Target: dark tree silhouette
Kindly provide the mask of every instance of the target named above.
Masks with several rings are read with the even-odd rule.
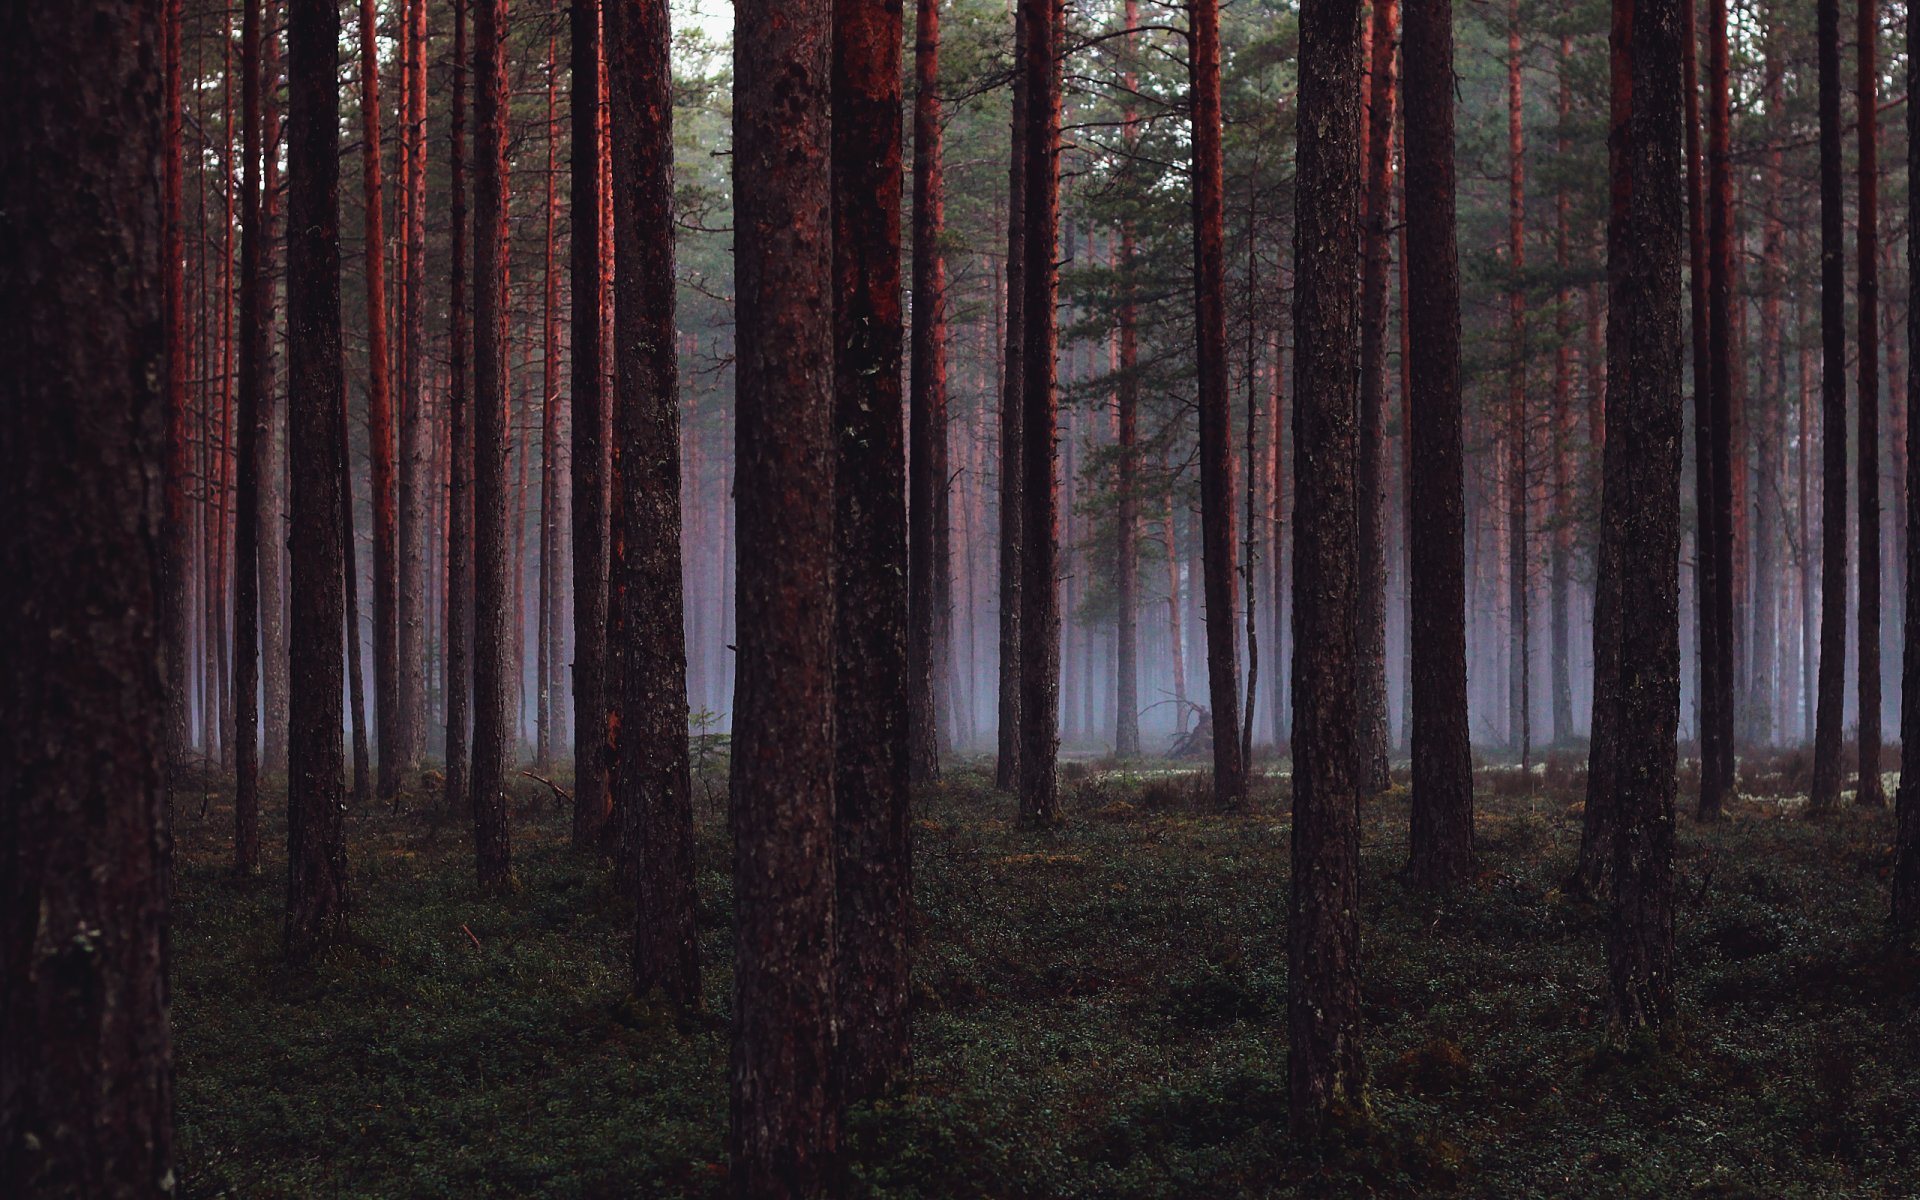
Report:
[[[1459,273],[1455,216],[1453,43],[1450,0],[1408,6],[1403,46],[1406,107],[1404,126],[1407,188],[1407,333],[1424,352],[1409,359],[1409,430],[1413,468],[1409,495],[1411,598],[1411,795],[1409,876],[1421,886],[1444,887],[1463,880],[1471,870],[1473,849],[1471,752],[1469,747],[1465,619],[1464,477],[1460,369]]]
[[[1810,811],[1823,812],[1838,805],[1842,772],[1841,741],[1844,702],[1847,569],[1846,524],[1846,366],[1844,220],[1842,186],[1838,0],[1817,0],[1819,163],[1821,241],[1820,262],[1822,502],[1821,599],[1817,705]]]
[[[1358,698],[1355,668],[1357,396],[1358,298],[1360,215],[1360,6],[1357,0],[1306,0],[1302,7],[1298,128],[1317,131],[1298,147],[1295,203],[1295,404],[1294,793],[1288,930],[1290,1115],[1295,1128],[1309,1135],[1364,1112],[1364,1065],[1360,1036],[1358,884]]]
[[[238,442],[235,523],[233,690],[235,697],[235,813],[234,868],[240,874],[253,874],[259,867],[259,786],[257,693],[259,678],[260,483],[265,467],[264,445],[271,437],[271,429],[264,427],[265,395],[272,388],[270,353],[270,289],[261,172],[263,106],[261,72],[262,0],[245,0],[242,17],[243,165],[242,187],[239,375],[237,393]]]
[[[458,812],[470,803],[469,745],[472,680],[471,664],[473,595],[472,561],[473,535],[473,446],[470,371],[472,332],[468,312],[467,270],[469,242],[465,128],[467,113],[467,0],[454,0],[454,47],[449,164],[451,200],[449,311],[450,366],[447,399],[449,434],[449,475],[445,621],[446,671],[446,771],[444,796],[447,809]]]
[[[844,1103],[884,1093],[907,1069],[910,876],[907,683],[896,668],[906,655],[906,482],[902,452],[900,222],[901,194],[901,11],[891,0],[835,0],[832,154],[835,306],[834,425],[836,466],[835,679],[836,1002],[840,1013],[837,1093]]]
[[[1606,480],[1602,517],[1619,549],[1618,666],[1611,690],[1596,701],[1611,706],[1614,735],[1633,752],[1617,755],[1612,767],[1619,825],[1614,838],[1614,899],[1607,939],[1609,1022],[1617,1035],[1642,1027],[1664,1028],[1673,1018],[1673,896],[1672,863],[1679,684],[1678,613],[1679,491],[1683,434],[1680,293],[1682,198],[1682,19],[1680,0],[1633,0],[1631,114],[1626,145],[1630,194],[1625,228],[1613,231],[1609,247],[1622,258],[1610,281],[1610,306],[1624,316],[1616,353],[1624,353],[1626,370],[1609,382],[1608,447],[1618,467]]]
[[[939,0],[917,0],[915,32],[913,251],[913,317],[910,374],[911,400],[909,437],[911,502],[909,513],[909,606],[907,652],[910,772],[917,783],[939,778],[939,752],[942,733],[940,691],[945,685],[944,632],[949,623],[947,370],[946,363],[946,269],[939,241],[944,229],[941,105],[938,94]]]
[[[1880,405],[1877,72],[1876,61],[1880,6],[1872,0],[1862,0],[1856,5],[1858,158],[1857,295],[1858,344],[1857,467],[1859,561],[1857,609],[1858,767],[1856,802],[1864,807],[1884,807],[1886,802],[1880,771],[1881,743],[1881,523],[1879,410]],[[1715,54],[1725,57],[1724,36]]]
[[[699,999],[681,555],[679,400],[673,257],[671,38],[667,0],[620,0],[605,9],[614,202],[616,386],[611,476],[610,601],[613,694],[619,732],[612,778],[615,818],[620,821],[619,878],[636,896],[635,987],[642,997],[657,989],[679,1006],[693,1007]]]
[[[478,881],[483,889],[495,890],[511,886],[511,852],[504,776],[512,746],[512,723],[508,709],[508,601],[511,589],[507,559],[505,298],[502,258],[506,234],[505,162],[507,89],[502,28],[502,0],[477,0],[474,24],[475,145],[473,515],[474,585],[474,719],[471,776]]]
[[[737,378],[738,630],[731,793],[735,936],[730,1149],[733,1192],[742,1198],[823,1195],[838,1145],[838,1117],[830,1095],[834,1014],[833,671],[834,448],[832,435],[833,333],[830,126],[832,11],[830,0],[748,0],[735,5],[734,150],[738,341]]]
[[[188,505],[191,469],[187,379],[189,367],[185,293],[183,197],[182,14],[182,0],[164,0],[161,27],[163,70],[163,113],[165,154],[162,175],[163,203],[163,316],[166,333],[166,445],[162,468],[162,483],[165,497],[162,535],[166,574],[161,616],[168,677],[167,747],[170,763],[177,768],[191,754],[190,637],[191,619],[189,592],[192,563],[192,538]]]
[[[1195,0],[1189,10],[1191,39],[1190,78],[1192,112],[1194,263],[1201,511],[1209,694],[1217,736],[1213,737],[1213,801],[1220,808],[1236,808],[1246,796],[1245,765],[1240,737],[1239,661],[1236,628],[1236,540],[1232,480],[1233,466],[1232,421],[1228,398],[1223,243],[1224,200],[1221,137],[1219,19],[1217,0]]]
[[[1920,525],[1920,440],[1917,421],[1907,427],[1906,519],[1909,529],[1904,568],[1906,573],[1901,728],[1902,746],[1920,747],[1920,606],[1912,602],[1920,592],[1920,539],[1912,535]],[[1895,926],[1905,931],[1920,927],[1920,770],[1907,768],[1904,758],[1896,800],[1896,850],[1892,884],[1892,915]],[[1920,226],[1920,158],[1909,153],[1907,169],[1909,229]],[[1908,374],[1906,399],[1909,416],[1920,411],[1920,373],[1919,369]],[[1908,347],[1920,347],[1920,307],[1907,306]],[[1920,278],[1920,242],[1908,237],[1907,262],[1909,279]],[[1909,5],[1906,18],[1908,45],[1920,44],[1920,11]],[[1907,131],[1910,144],[1920,137],[1920,111],[1911,103],[1907,108]],[[1907,58],[1906,78],[1909,94],[1913,94],[1920,75],[1912,55]]]
[[[172,687],[161,619],[166,573],[161,476],[168,432],[167,215],[161,184],[165,152],[161,4],[126,0],[11,6],[0,24],[0,270],[7,282],[0,308],[12,332],[0,347],[0,602],[7,614],[0,710],[0,906],[0,1193],[17,1197],[169,1195],[174,1179],[167,966],[169,844],[164,813]]]
[[[1006,320],[1000,414],[999,565],[998,713],[996,787],[1003,791],[1017,791],[1020,779],[1022,643],[1024,523],[1024,361],[1023,357],[1025,282],[1027,87],[1027,30],[1024,5],[1015,4],[1015,50],[1008,183],[1008,224],[1006,274]]]
[[[346,938],[348,893],[341,728],[343,596],[348,547],[343,520],[344,382],[341,354],[339,207],[339,13],[332,0],[291,0],[287,15],[289,106],[287,128],[288,184],[287,290],[288,300],[290,519],[290,681],[286,943],[290,958],[307,959]]]
[[[1117,529],[1116,576],[1116,700],[1115,755],[1122,758],[1140,755],[1138,637],[1140,524],[1138,415],[1140,392],[1138,374],[1139,357],[1137,289],[1132,279],[1136,249],[1134,223],[1130,215],[1121,221],[1118,269],[1121,274],[1122,299],[1118,317],[1118,379],[1115,387],[1117,415],[1116,513]],[[1126,157],[1121,168],[1131,183],[1131,164],[1139,136],[1137,107],[1133,98],[1138,89],[1135,30],[1138,24],[1137,0],[1126,0],[1123,11],[1125,25],[1123,134]]]

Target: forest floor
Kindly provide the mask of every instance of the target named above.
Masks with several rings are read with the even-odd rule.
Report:
[[[1343,1144],[1308,1155],[1285,1132],[1285,925],[1290,822],[1283,779],[1267,778],[1244,813],[1206,813],[1197,776],[1067,765],[1064,826],[1046,834],[1014,829],[1011,803],[970,767],[916,797],[915,1077],[901,1098],[850,1115],[848,1197],[1605,1196],[1909,1196],[1920,1194],[1920,955],[1884,930],[1892,816],[1850,808],[1815,823],[1789,797],[1804,770],[1791,758],[1717,825],[1679,822],[1677,939],[1683,1030],[1671,1050],[1608,1051],[1603,1044],[1603,912],[1561,892],[1578,841],[1580,776],[1562,762],[1531,778],[1495,767],[1478,776],[1479,878],[1457,897],[1435,901],[1401,885],[1408,811],[1404,785],[1363,809],[1364,999],[1373,1124]],[[634,1001],[625,986],[626,937],[607,871],[568,852],[568,822],[544,788],[523,780],[513,845],[521,891],[501,900],[476,895],[466,825],[431,811],[354,813],[350,824],[355,946],[299,971],[280,960],[284,830],[271,788],[265,875],[238,881],[228,873],[228,796],[181,796],[173,977],[182,1193],[187,1196],[723,1196],[731,910],[722,777],[696,780],[705,1012],[676,1021]]]

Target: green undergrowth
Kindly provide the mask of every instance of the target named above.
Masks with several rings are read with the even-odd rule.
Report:
[[[1372,1119],[1309,1152],[1286,1133],[1286,911],[1289,823],[1284,779],[1263,779],[1243,812],[1210,814],[1197,776],[1079,764],[1064,772],[1065,820],[1056,831],[1025,832],[979,770],[961,768],[915,801],[915,1072],[899,1097],[849,1114],[846,1197],[1905,1196],[1920,1194],[1920,957],[1884,931],[1891,816],[1849,809],[1815,822],[1774,800],[1742,801],[1716,826],[1680,821],[1677,922],[1683,1025],[1672,1047],[1605,1048],[1601,911],[1560,891],[1579,837],[1578,776],[1550,769],[1535,785],[1489,773],[1479,799],[1480,875],[1458,895],[1436,900],[1401,885],[1408,806],[1403,785],[1364,808],[1364,998]],[[397,815],[383,807],[350,818],[355,944],[308,968],[290,969],[279,956],[284,831],[271,785],[266,872],[238,881],[227,871],[227,798],[181,798],[173,981],[183,1194],[190,1196],[724,1196],[730,910],[722,779],[697,781],[705,1011],[680,1017],[633,1000],[625,984],[626,924],[605,869],[568,849],[568,819],[545,786],[523,778],[514,831],[519,890],[487,899],[472,886],[467,826],[433,810],[431,775]]]

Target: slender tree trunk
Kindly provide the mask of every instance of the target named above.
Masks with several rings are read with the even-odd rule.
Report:
[[[431,419],[427,407],[428,390],[423,370],[426,262],[427,100],[428,0],[408,0],[403,44],[409,68],[403,106],[406,173],[402,180],[407,210],[401,328],[398,471],[399,511],[397,644],[398,768],[409,772],[417,767],[425,749],[427,720],[426,619],[426,539],[428,535]]]
[[[13,1197],[169,1195],[173,1174],[173,1076],[168,1022],[168,738],[177,717],[168,614],[171,491],[155,491],[173,447],[173,275],[170,196],[155,186],[173,142],[172,80],[149,49],[167,37],[160,3],[93,2],[14,7],[0,58],[0,269],[8,283],[0,308],[12,333],[0,350],[0,558],[7,680],[0,702],[5,778],[0,794],[0,905],[8,915],[0,952],[0,1189]]]
[[[834,980],[840,1025],[836,1093],[843,1104],[870,1099],[886,1092],[908,1068],[910,857],[907,682],[896,669],[906,654],[907,481],[903,471],[901,369],[903,321],[900,282],[902,12],[884,0],[835,0],[832,155],[835,319],[834,409],[836,524],[834,659],[836,950]]]
[[[1550,552],[1551,692],[1553,743],[1562,745],[1573,737],[1570,612],[1573,541],[1572,482],[1568,448],[1573,424],[1573,361],[1572,293],[1563,285],[1556,295],[1554,397],[1550,429],[1553,478],[1553,538]],[[1567,132],[1571,111],[1570,61],[1572,54],[1572,35],[1562,33],[1557,64],[1559,129],[1556,138],[1558,154],[1564,159],[1571,153]],[[1564,181],[1556,186],[1555,266],[1562,280],[1570,276],[1569,228],[1571,196]]]
[[[448,393],[449,431],[449,472],[445,632],[446,654],[446,809],[456,813],[469,803],[469,735],[471,688],[473,481],[472,397],[469,385],[469,363],[472,335],[467,309],[468,229],[465,126],[467,111],[467,17],[469,0],[454,0],[454,45],[449,166],[451,198],[449,313],[450,372]],[[583,237],[580,225],[576,224],[574,237]]]
[[[1057,574],[1059,531],[1055,388],[1058,194],[1059,84],[1055,66],[1061,43],[1060,16],[1052,0],[1018,0],[1026,31],[1026,56],[1020,67],[1025,77],[1026,95],[1023,267],[1022,408],[1023,412],[1022,497],[1024,514],[1022,555],[1020,812],[1024,823],[1045,826],[1057,820],[1060,622]]]
[[[1215,733],[1213,740],[1213,802],[1223,810],[1240,806],[1246,794],[1245,766],[1237,733],[1240,728],[1235,569],[1236,539],[1232,488],[1233,452],[1227,381],[1223,239],[1224,202],[1221,141],[1218,0],[1197,0],[1190,8],[1192,52],[1190,63],[1194,158],[1193,205],[1202,530],[1209,689]]]
[[[1719,648],[1724,633],[1719,623],[1717,574],[1719,568],[1715,474],[1711,321],[1712,305],[1712,274],[1707,231],[1707,199],[1701,158],[1698,74],[1698,24],[1694,0],[1683,0],[1684,43],[1683,48],[1686,171],[1695,465],[1696,554],[1695,559],[1698,735],[1701,781],[1698,811],[1716,814],[1721,808],[1725,785],[1718,775],[1722,761],[1718,740],[1722,726],[1718,712],[1723,693],[1718,677],[1722,660]]]
[[[1817,0],[1819,151],[1821,242],[1821,385],[1822,497],[1821,618],[1811,811],[1822,812],[1838,805],[1842,771],[1841,740],[1844,702],[1847,570],[1846,533],[1846,380],[1845,281],[1841,149],[1838,0]]]
[[[1680,295],[1682,64],[1681,39],[1688,35],[1677,0],[1632,0],[1632,113],[1627,144],[1630,197],[1627,226],[1609,237],[1624,259],[1610,280],[1610,308],[1624,315],[1617,351],[1625,351],[1627,369],[1609,385],[1608,450],[1611,464],[1602,516],[1619,549],[1619,660],[1613,688],[1598,701],[1614,708],[1613,727],[1622,748],[1612,767],[1620,823],[1614,842],[1615,897],[1607,938],[1609,1024],[1617,1037],[1644,1026],[1664,1030],[1674,1018],[1672,863],[1679,683],[1678,614],[1679,492],[1683,435]]]
[[[558,274],[554,265],[556,190],[557,35],[550,34],[547,65],[546,178],[542,332],[542,374],[540,504],[536,656],[536,761],[544,768],[551,764],[554,740],[553,719],[555,697],[551,689],[557,600],[555,585],[558,529],[556,508],[558,495],[557,462],[560,411],[558,357]]]
[[[1506,501],[1508,564],[1509,653],[1508,738],[1525,771],[1531,764],[1530,522],[1529,511],[1529,417],[1527,401],[1528,339],[1525,282],[1525,207],[1524,142],[1522,108],[1522,63],[1518,0],[1509,0],[1508,91],[1509,210],[1509,352],[1506,441],[1508,494]]]
[[[262,447],[272,430],[263,422],[263,398],[271,389],[269,293],[261,176],[262,130],[261,0],[245,0],[242,13],[243,169],[237,483],[234,596],[235,794],[234,866],[237,873],[252,874],[259,870],[259,775],[256,696],[259,678],[260,481],[265,463]]]
[[[941,107],[938,94],[939,0],[917,0],[915,42],[913,253],[913,312],[911,358],[910,450],[909,617],[907,653],[910,769],[916,783],[939,778],[940,720],[939,690],[944,683],[941,630],[948,620],[941,610],[948,567],[946,550],[947,478],[945,274],[944,256],[938,243],[944,228],[944,190],[941,139]]]
[[[507,378],[505,348],[505,284],[507,91],[502,28],[505,0],[478,0],[474,26],[475,123],[474,436],[474,723],[471,775],[478,883],[485,890],[500,890],[512,885],[510,836],[505,784],[514,727],[508,707],[509,602],[513,592],[506,554]]]
[[[1454,74],[1451,2],[1409,6],[1405,34],[1407,237],[1407,301],[1404,315],[1410,339],[1425,349],[1410,361],[1409,430],[1413,467],[1409,491],[1412,655],[1410,879],[1425,887],[1451,887],[1469,876],[1473,855],[1471,751],[1469,745],[1465,625],[1464,476],[1460,358],[1459,280],[1455,210]]]
[[[1027,74],[1023,68],[1028,54],[1025,6],[1015,4],[1016,49],[1010,138],[1006,288],[1006,324],[1000,418],[999,557],[999,638],[996,788],[1012,792],[1019,787],[1020,685],[1023,657],[1021,632],[1024,525],[1023,479],[1024,375],[1022,344],[1024,333],[1026,200]]]
[[[1377,793],[1387,788],[1389,743],[1386,654],[1386,465],[1385,406],[1393,128],[1395,113],[1395,58],[1399,16],[1398,0],[1375,0],[1371,7],[1365,151],[1361,273],[1358,497],[1357,604],[1355,610],[1359,716],[1358,782],[1363,794]]]
[[[832,9],[828,0],[753,0],[736,4],[734,119],[738,341],[736,457],[740,563],[731,800],[734,852],[735,959],[731,1069],[731,1176],[735,1197],[824,1196],[838,1149],[838,1115],[832,1096],[835,921],[833,655],[834,554],[833,332],[830,128]]]
[[[1165,449],[1164,467],[1168,482],[1164,503],[1163,534],[1165,558],[1167,563],[1169,644],[1175,697],[1176,732],[1183,737],[1187,731],[1189,702],[1186,681],[1185,635],[1181,614],[1180,560],[1177,549],[1174,490],[1171,485],[1173,473],[1171,445]]]
[[[163,79],[162,254],[162,309],[166,343],[165,382],[166,446],[161,470],[164,501],[162,533],[165,573],[160,616],[167,675],[167,751],[170,767],[177,770],[191,754],[190,572],[191,566],[189,405],[187,383],[189,350],[186,327],[183,218],[182,213],[184,147],[181,83],[182,0],[163,0],[160,28]]]
[[[1781,543],[1785,530],[1782,497],[1783,414],[1787,396],[1782,324],[1782,296],[1784,281],[1785,226],[1780,207],[1783,154],[1779,141],[1784,127],[1776,124],[1760,168],[1764,207],[1761,264],[1760,420],[1756,454],[1758,474],[1754,545],[1755,627],[1749,707],[1753,715],[1749,732],[1762,747],[1772,746],[1781,727],[1776,715],[1776,691],[1786,675],[1780,668],[1781,596],[1783,589]],[[1768,114],[1780,114],[1785,107],[1784,72],[1777,29],[1764,38],[1763,95]]]
[[[350,418],[347,399],[343,391],[337,413],[339,457],[335,466],[339,475],[339,519],[343,549],[344,618],[347,641],[347,688],[354,764],[353,805],[363,808],[371,801],[372,773],[365,708],[365,692],[362,662],[361,612],[357,550],[356,517],[354,510],[351,464]]]
[[[1709,0],[1709,89],[1711,104],[1708,139],[1709,345],[1713,519],[1711,525],[1713,567],[1715,651],[1719,659],[1711,679],[1718,692],[1711,710],[1718,727],[1708,744],[1719,758],[1711,775],[1714,788],[1702,787],[1698,815],[1703,820],[1718,819],[1726,796],[1736,791],[1734,731],[1737,627],[1734,616],[1735,575],[1734,542],[1742,511],[1734,507],[1734,390],[1738,383],[1734,368],[1734,274],[1731,169],[1728,140],[1730,123],[1726,0]]]
[[[372,471],[373,604],[375,703],[379,758],[378,795],[385,800],[396,796],[401,766],[402,736],[398,693],[397,588],[397,544],[395,434],[388,339],[379,83],[379,49],[376,0],[361,0],[360,16],[362,151],[368,339],[368,401],[367,432]]]
[[[1882,706],[1881,657],[1881,514],[1879,412],[1880,407],[1877,82],[1876,50],[1880,6],[1872,0],[1857,3],[1858,224],[1857,241],[1858,266],[1857,305],[1859,355],[1857,457],[1859,564],[1858,619],[1858,743],[1859,769],[1856,802],[1865,807],[1885,807],[1886,801],[1880,771]]]
[[[573,598],[576,637],[573,674],[576,783],[572,835],[576,850],[600,846],[610,806],[606,780],[609,752],[606,689],[607,548],[607,448],[600,435],[607,418],[601,384],[605,356],[600,333],[607,286],[602,247],[605,234],[600,221],[600,126],[601,0],[574,0],[571,10],[571,122],[572,184],[570,193],[572,458]]]
[[[274,360],[274,286],[280,173],[278,169],[281,125],[277,86],[280,70],[278,0],[270,0],[263,11],[262,52],[262,101],[263,109],[262,270],[267,277],[262,316],[267,329],[267,349],[262,369],[266,378],[259,396],[260,482],[257,526],[264,730],[263,767],[271,773],[287,768],[287,726],[288,692],[284,578],[286,538],[283,516],[286,510],[285,494],[280,482],[285,459],[278,434],[283,424],[277,393],[278,383]]]
[[[1360,7],[1357,0],[1306,0],[1301,13],[1299,127],[1319,132],[1299,144],[1295,192],[1295,416],[1294,797],[1288,930],[1290,1115],[1294,1129],[1310,1134],[1360,1118],[1365,1111],[1359,975],[1358,684],[1355,672],[1357,379],[1351,371],[1358,340],[1359,307],[1353,284],[1360,267]]]
[[[288,878],[285,932],[289,958],[307,960],[347,937],[348,893],[341,728],[343,594],[350,544],[341,515],[344,501],[344,380],[341,358],[339,207],[339,14],[332,0],[291,0],[288,7],[288,293],[291,609],[288,816]]]
[[[1920,591],[1920,541],[1912,533],[1920,523],[1920,443],[1915,440],[1915,424],[1909,423],[1906,433],[1906,496],[1905,595],[1901,730],[1903,752],[1901,776],[1896,796],[1895,857],[1892,884],[1892,917],[1895,927],[1906,932],[1920,926],[1920,770],[1907,766],[1906,754],[1920,751],[1920,608],[1912,600]],[[1920,219],[1920,156],[1907,155],[1908,219],[1907,265],[1909,281],[1920,277],[1920,244],[1911,233]],[[1920,311],[1909,297],[1906,320],[1909,354],[1920,352]],[[1920,411],[1920,370],[1908,374],[1905,401],[1909,415]],[[1906,16],[1907,45],[1920,45],[1920,14],[1909,4]],[[1920,114],[1911,102],[1907,107],[1907,133],[1910,146],[1920,137]],[[1920,80],[1920,72],[1911,53],[1907,57],[1906,84],[1911,96]]]

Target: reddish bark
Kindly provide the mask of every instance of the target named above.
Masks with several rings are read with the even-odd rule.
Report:
[[[604,183],[600,169],[601,48],[599,0],[577,0],[570,9],[572,185],[570,195],[572,474],[573,591],[575,638],[574,672],[575,790],[572,837],[577,850],[599,845],[610,808],[606,782],[608,754],[605,690],[607,590],[606,513],[607,448],[601,432],[607,417],[602,385],[605,355],[601,333],[607,289],[600,196]]]
[[[427,384],[423,376],[427,253],[427,29],[429,0],[407,0],[403,47],[406,75],[401,140],[406,168],[399,182],[407,216],[402,244],[402,287],[398,465],[397,686],[399,767],[414,770],[424,752],[426,737],[426,544],[432,479],[429,445],[431,434]]]
[[[1518,0],[1509,0],[1508,41],[1509,273],[1509,350],[1506,443],[1509,650],[1508,737],[1525,770],[1531,764],[1531,704],[1529,456],[1530,431],[1527,404],[1528,337],[1525,286],[1525,192],[1521,49]]]
[[[1399,17],[1398,0],[1376,0],[1372,5],[1367,92],[1368,116],[1364,135],[1360,339],[1359,435],[1357,533],[1356,669],[1360,672],[1359,783],[1364,793],[1376,793],[1387,788],[1389,743],[1386,660],[1386,464],[1385,403],[1393,129],[1395,114],[1395,56]]]
[[[836,948],[835,988],[840,1024],[835,1091],[844,1104],[880,1096],[905,1074],[909,1063],[908,1019],[910,883],[908,683],[896,669],[907,651],[907,499],[902,446],[900,240],[901,174],[901,11],[886,0],[835,0],[832,138],[835,329],[834,401],[836,528],[834,647]]]
[[[15,1196],[163,1196],[173,1186],[173,1095],[166,965],[169,843],[165,822],[171,670],[161,618],[164,593],[178,579],[165,570],[167,510],[153,484],[171,451],[171,250],[167,199],[155,183],[174,144],[163,132],[175,113],[151,48],[164,37],[161,4],[95,0],[13,8],[0,58],[0,263],[8,284],[0,308],[12,332],[0,349],[0,511],[0,600],[8,614],[0,704],[5,778],[0,789],[0,1193]]]
[[[1236,624],[1235,521],[1232,489],[1233,453],[1227,382],[1223,240],[1224,199],[1221,136],[1218,0],[1196,0],[1189,10],[1191,33],[1190,81],[1192,110],[1194,254],[1202,530],[1209,692],[1216,735],[1213,739],[1213,800],[1222,810],[1240,806],[1246,795],[1245,764],[1237,731],[1241,729]]]
[[[949,614],[948,493],[946,391],[946,270],[939,240],[944,229],[944,185],[941,158],[941,108],[938,94],[939,0],[917,0],[915,54],[912,326],[910,396],[909,614],[907,652],[910,770],[916,783],[938,779],[942,731],[939,695],[945,682],[944,655]]]

